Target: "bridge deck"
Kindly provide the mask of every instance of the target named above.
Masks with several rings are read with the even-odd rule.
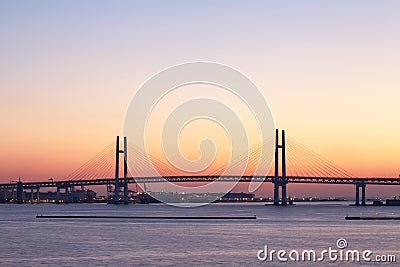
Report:
[[[177,183],[200,182],[210,182],[214,181],[223,182],[248,182],[252,181],[261,182],[273,182],[274,176],[214,176],[167,176],[163,178],[161,177],[127,177],[127,183],[158,183],[163,182],[166,180],[170,182]],[[325,184],[364,184],[387,185],[400,185],[400,178],[382,178],[376,177],[360,178],[338,177],[316,177],[294,176],[287,176],[286,178],[288,183],[302,183]],[[23,189],[31,189],[45,187],[55,187],[62,188],[74,186],[84,186],[107,185],[111,185],[115,184],[115,178],[97,178],[99,179],[57,181],[31,182],[23,183]],[[0,189],[12,189],[16,187],[17,183],[9,183],[5,184],[0,184]],[[120,182],[123,183],[123,178],[119,178]],[[279,179],[283,179],[280,176]]]

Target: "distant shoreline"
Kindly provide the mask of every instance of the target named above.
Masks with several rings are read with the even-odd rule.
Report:
[[[71,202],[60,202],[49,200],[40,200],[39,202],[35,201],[31,202],[30,201],[26,201],[22,203],[18,203],[15,201],[10,201],[0,202],[0,204],[114,204],[106,202],[108,200],[100,199],[98,200],[85,201]],[[309,203],[314,202],[312,203],[323,202],[346,202],[350,200],[342,198],[321,198],[323,199],[315,198],[300,198],[298,199],[293,199],[293,203]],[[255,198],[252,200],[217,200],[211,203],[271,203],[274,201],[269,198]],[[128,204],[146,204],[163,203],[158,201],[143,203],[145,202],[132,201]]]

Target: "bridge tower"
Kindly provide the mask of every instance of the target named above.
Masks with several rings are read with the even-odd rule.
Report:
[[[128,186],[127,177],[128,173],[127,168],[127,137],[124,137],[123,148],[124,146],[123,150],[120,150],[120,146],[119,137],[118,135],[116,138],[116,152],[115,173],[115,178],[114,199],[114,204],[119,204],[120,190],[121,185],[123,186],[124,198],[123,197],[124,204],[128,204],[129,202],[129,197]],[[124,171],[123,176],[124,174],[122,185],[119,176],[119,158],[120,154],[124,154],[123,173]]]
[[[127,147],[127,137],[124,137],[124,203],[125,205],[129,204],[129,199],[128,182],[127,180],[128,176],[127,157],[128,152]]]
[[[286,155],[285,134],[285,130],[282,130],[281,139],[281,143],[279,146],[279,131],[280,130],[276,129],[275,146],[275,167],[273,183],[274,185],[274,196],[273,201],[274,205],[279,205],[280,201],[279,192],[279,187],[281,187],[282,191],[282,199],[281,204],[283,205],[287,205],[287,189],[286,166]],[[281,169],[282,174],[283,175],[279,176],[279,149],[281,149],[281,154],[282,158]]]

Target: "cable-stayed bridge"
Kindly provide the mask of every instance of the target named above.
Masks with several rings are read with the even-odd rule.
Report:
[[[113,193],[113,198],[116,205],[122,199],[124,203],[128,203],[129,184],[161,183],[166,181],[174,183],[207,183],[215,181],[222,182],[237,182],[244,183],[257,182],[272,183],[274,188],[273,199],[275,205],[286,205],[288,200],[287,195],[287,183],[340,184],[354,185],[355,189],[355,205],[366,205],[366,185],[400,185],[400,178],[366,177],[356,177],[290,137],[285,137],[285,131],[279,136],[280,131],[276,130],[274,158],[273,165],[266,176],[254,174],[256,167],[260,167],[258,157],[262,148],[262,144],[253,147],[246,153],[233,161],[236,166],[246,164],[247,168],[243,175],[225,174],[226,165],[210,169],[203,173],[194,175],[189,175],[183,171],[176,168],[153,156],[149,156],[160,176],[149,176],[143,175],[146,171],[141,159],[148,156],[135,147],[129,145],[125,137],[122,148],[119,137],[91,159],[65,178],[58,180],[51,179],[39,182],[25,182],[21,181],[4,184],[0,184],[0,190],[16,190],[17,203],[23,203],[23,194],[25,190],[31,190],[31,197],[36,189],[38,197],[40,188],[56,188],[58,194],[62,189],[67,193],[74,187],[94,186],[105,185],[108,191]],[[130,173],[127,167],[128,157],[128,151],[130,152],[129,157],[136,165],[136,173]],[[123,164],[120,164],[120,154],[123,154]],[[119,173],[123,173],[122,178]]]

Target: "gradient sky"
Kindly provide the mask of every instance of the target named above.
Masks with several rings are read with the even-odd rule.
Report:
[[[269,102],[277,127],[286,129],[288,134],[353,174],[360,176],[383,176],[398,177],[400,173],[400,125],[399,121],[400,83],[400,1],[141,1],[4,1],[0,1],[0,107],[1,121],[0,144],[0,182],[8,182],[21,176],[26,181],[54,177],[64,177],[114,140],[115,136],[121,133],[125,111],[133,94],[146,79],[168,66],[195,60],[219,62],[236,68],[252,79],[260,88]],[[315,185],[290,186],[294,192],[316,196]],[[321,192],[344,194],[352,192],[352,188],[318,186]],[[369,189],[383,191],[389,194],[399,193],[399,188]]]

